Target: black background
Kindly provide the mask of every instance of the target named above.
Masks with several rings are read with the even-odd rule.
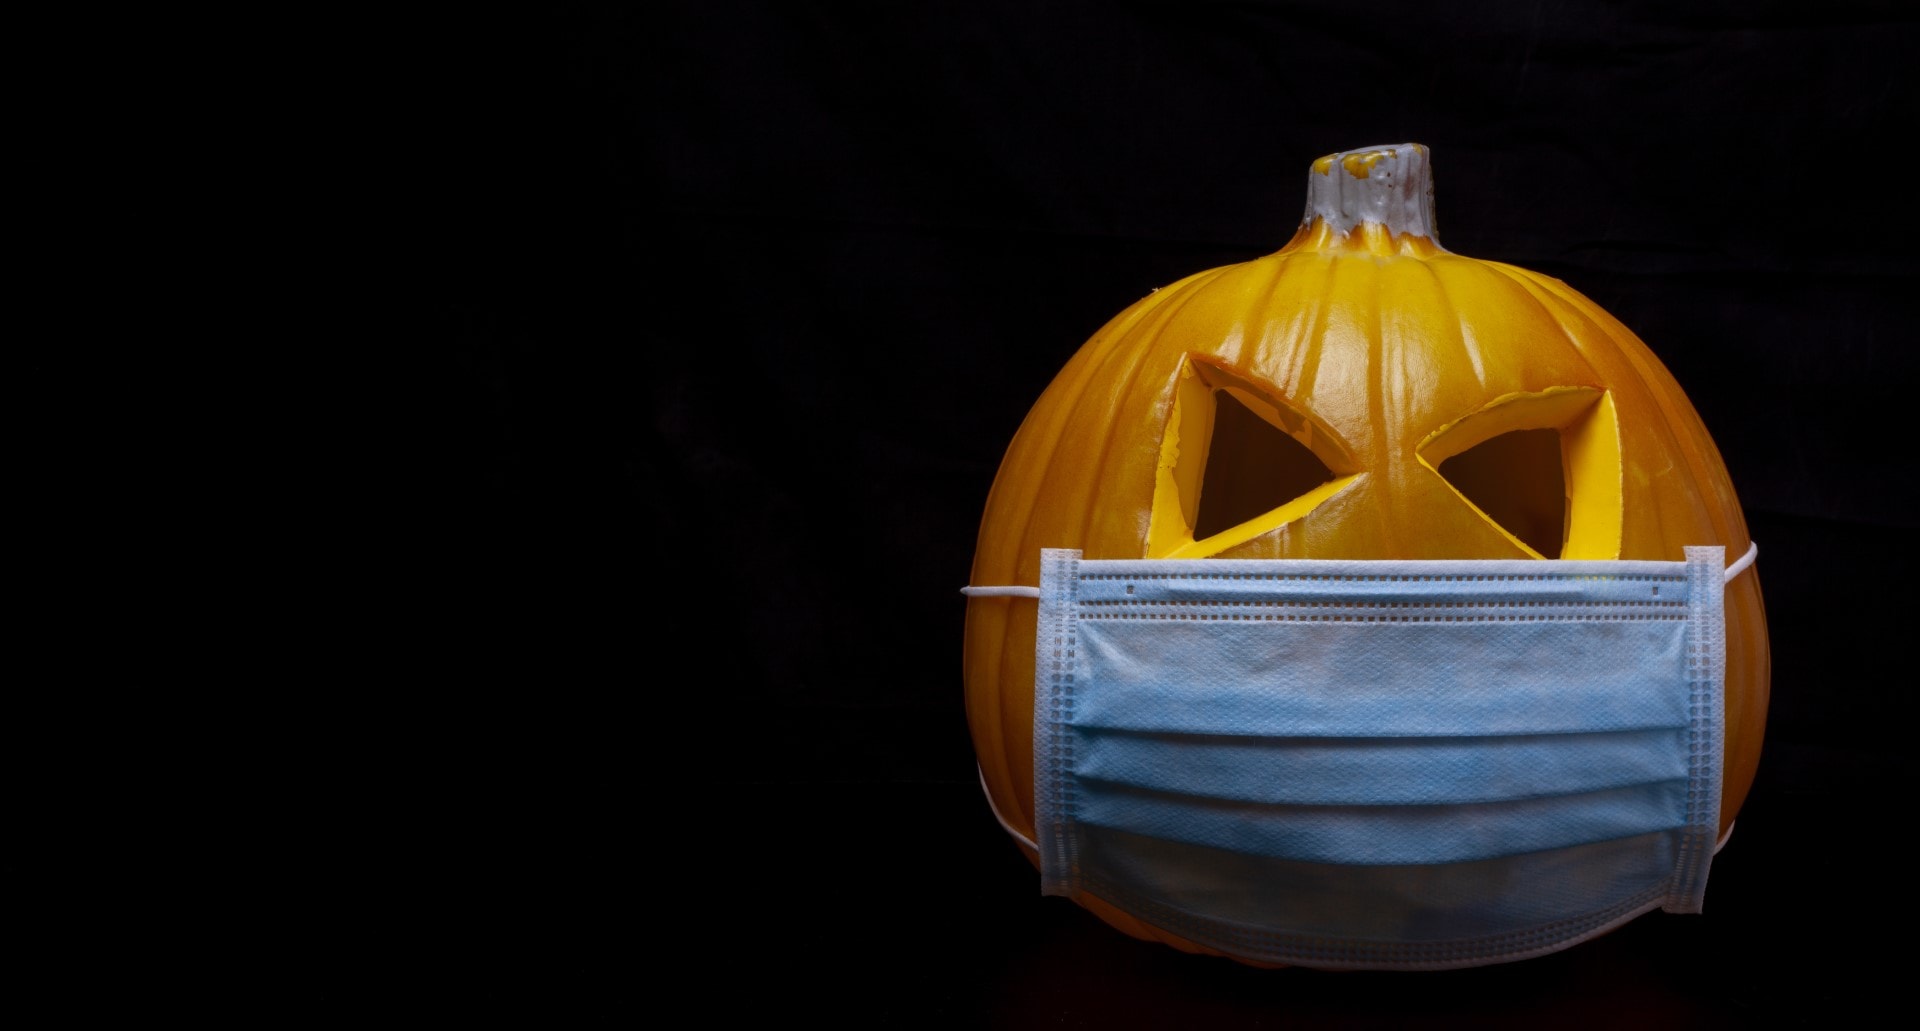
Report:
[[[443,691],[421,832],[450,844],[445,876],[483,883],[445,919],[475,958],[447,989],[472,1003],[645,1019],[672,1003],[708,1019],[918,1026],[1728,1026],[1850,1018],[1899,999],[1908,912],[1906,605],[1915,569],[1915,186],[1908,156],[1920,27],[1899,3],[1004,3],[722,2],[550,7],[540,19],[468,15],[427,32],[408,142],[426,159],[407,219],[427,312],[426,436],[403,456],[436,637],[421,673]],[[979,794],[960,693],[964,599],[979,517],[1004,447],[1054,372],[1113,313],[1184,274],[1271,253],[1292,235],[1312,159],[1336,150],[1412,140],[1431,147],[1441,242],[1454,251],[1559,276],[1633,328],[1670,367],[1716,436],[1758,543],[1775,662],[1768,735],[1757,784],[1696,918],[1654,913],[1592,943],[1525,963],[1434,975],[1263,971],[1131,940],[1038,886]]]

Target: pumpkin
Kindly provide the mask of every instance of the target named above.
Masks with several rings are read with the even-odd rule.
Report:
[[[1114,317],[1075,353],[1033,406],[1007,449],[984,508],[970,580],[975,585],[1037,585],[1042,548],[1079,548],[1088,559],[1173,558],[1511,559],[1515,557],[1682,560],[1685,545],[1722,544],[1733,559],[1751,543],[1729,474],[1702,420],[1673,376],[1633,332],[1565,282],[1511,265],[1450,254],[1435,239],[1428,148],[1409,144],[1330,154],[1311,164],[1307,213],[1290,242],[1267,257],[1196,273],[1147,295]],[[1034,814],[1033,723],[1035,600],[995,596],[968,600],[963,655],[967,718],[986,792],[1008,830],[1032,840]],[[1768,700],[1769,652],[1759,580],[1751,570],[1727,584],[1723,833],[1732,823],[1756,774]],[[1081,904],[1122,931],[1194,952],[1212,952],[1089,895]]]

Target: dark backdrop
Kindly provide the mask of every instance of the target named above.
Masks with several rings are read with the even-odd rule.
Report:
[[[1854,1015],[1894,998],[1910,882],[1904,849],[1907,592],[1915,571],[1913,162],[1915,22],[1896,2],[1226,3],[793,3],[724,1],[551,7],[541,18],[463,16],[430,32],[412,138],[427,160],[410,216],[429,316],[428,437],[408,458],[423,521],[412,547],[433,566],[434,658],[419,671],[441,699],[429,834],[488,886],[448,918],[481,957],[452,989],[486,1005],[528,1001],[629,1018],[681,1003],[713,1021],[808,1019],[891,1026],[1721,1026]],[[1634,328],[1675,373],[1717,438],[1758,542],[1775,662],[1768,738],[1756,787],[1696,918],[1653,914],[1601,939],[1540,960],[1448,974],[1265,972],[1134,941],[1053,898],[995,824],[978,790],[960,694],[963,598],[981,510],[1005,445],[1056,369],[1106,319],[1158,285],[1278,249],[1298,221],[1308,163],[1333,150],[1411,140],[1431,147],[1442,241],[1453,251],[1559,276]]]

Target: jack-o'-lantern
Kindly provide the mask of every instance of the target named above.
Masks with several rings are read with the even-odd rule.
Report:
[[[1679,560],[1687,545],[1719,545],[1739,557],[1751,544],[1730,477],[1701,419],[1672,375],[1634,333],[1564,282],[1519,267],[1451,254],[1435,240],[1427,148],[1411,144],[1332,154],[1311,165],[1307,214],[1287,245],[1257,260],[1199,272],[1141,298],[1092,335],[1037,401],[1007,450],[980,522],[972,585],[1037,585],[1044,548],[1075,548],[1088,559],[1222,560]],[[1035,864],[1035,601],[987,595],[968,600],[964,652],[965,702],[984,787],[994,811]],[[1747,794],[1758,763],[1768,695],[1768,645],[1758,577],[1751,571],[1725,583],[1724,719],[1717,832],[1724,835]],[[1259,959],[1196,941],[1177,920],[1117,904],[1094,889],[1075,900],[1124,932],[1191,951]]]

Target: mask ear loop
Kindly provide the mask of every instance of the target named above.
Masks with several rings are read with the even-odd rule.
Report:
[[[987,803],[995,818],[1006,832],[1018,842],[1037,853],[1037,844],[1018,832],[1002,815],[993,802],[992,797],[984,777],[984,771],[976,764],[981,789],[986,798]]]
[[[1745,553],[1725,570],[1723,583],[1729,583],[1742,572],[1754,564],[1757,557],[1757,542],[1750,541],[1749,547]],[[1730,823],[1715,845],[1713,852],[1717,856],[1730,839],[1737,821]]]
[[[1723,582],[1731,582],[1736,576],[1754,563],[1757,556],[1757,542],[1750,542],[1750,546],[1745,553],[1725,570]]]
[[[1006,597],[1039,598],[1040,592],[1038,587],[1017,586],[964,586],[959,592],[970,597]],[[1018,832],[1005,818],[995,806],[982,769],[976,763],[976,770],[982,792],[995,819],[1008,834],[1027,848],[1037,853],[1037,844]]]

